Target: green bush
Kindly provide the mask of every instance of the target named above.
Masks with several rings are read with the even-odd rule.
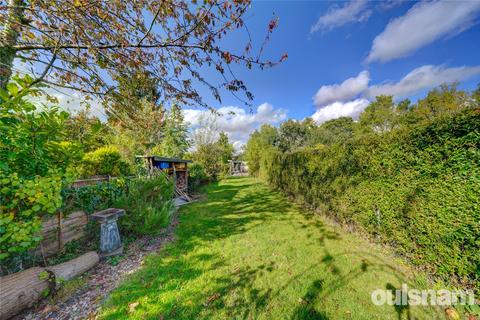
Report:
[[[113,206],[127,210],[127,215],[119,219],[120,225],[124,232],[137,234],[141,235],[146,234],[157,234],[162,228],[167,226],[173,209],[173,203],[172,199],[174,191],[173,183],[162,173],[150,178],[139,178],[131,181],[128,186],[128,193],[118,198]]]
[[[102,175],[119,176],[123,176],[128,175],[132,172],[130,166],[127,162],[123,160],[120,151],[115,147],[111,146],[107,146],[98,149],[94,151],[86,153],[83,158],[82,173],[83,177]]]
[[[303,149],[291,152],[274,151],[264,155],[263,160],[267,181],[273,186],[314,206],[343,222],[356,224],[378,238],[391,245],[415,264],[429,269],[433,274],[475,284],[480,279],[480,110],[476,109],[441,116],[429,121],[393,130],[382,134],[373,132],[358,135],[342,143]]]
[[[199,186],[208,181],[208,177],[202,164],[198,163],[193,163],[193,164],[189,166],[189,172],[188,170],[189,178],[189,187],[190,191],[194,191],[198,190]]]

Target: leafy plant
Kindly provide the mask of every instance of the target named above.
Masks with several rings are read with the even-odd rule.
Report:
[[[8,83],[7,90],[0,89],[0,169],[10,172],[16,172],[22,177],[47,176],[52,169],[64,174],[80,158],[81,153],[76,144],[66,141],[64,128],[64,124],[69,114],[54,107],[46,108],[40,108],[29,99],[33,96],[37,96],[42,93],[36,89],[27,89],[32,80],[29,76],[23,78],[15,77],[13,82]]]
[[[113,206],[116,199],[128,193],[129,179],[121,178],[107,182],[97,183],[98,184],[74,188],[66,188],[62,190],[62,197],[63,199],[62,212],[72,212],[76,210],[83,210],[89,214]]]
[[[37,176],[32,179],[27,179],[19,177],[17,173],[6,173],[0,170],[0,260],[6,259],[12,255],[24,252],[36,246],[42,238],[37,235],[41,226],[41,216],[44,214],[54,214],[61,205],[62,201],[60,192],[62,185],[61,178],[57,175],[53,175],[49,177],[43,177]]]
[[[111,256],[107,257],[107,263],[111,265],[111,266],[115,266],[119,264],[124,258],[123,256],[118,256],[118,255],[116,256]]]
[[[127,211],[127,215],[119,220],[120,225],[124,231],[128,233],[141,234],[155,234],[168,224],[173,208],[172,198],[174,192],[174,188],[173,184],[162,172],[152,178],[139,178],[131,181],[128,186],[128,193],[123,195],[116,200],[114,206],[119,208],[123,208]]]

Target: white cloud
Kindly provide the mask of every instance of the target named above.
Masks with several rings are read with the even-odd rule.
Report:
[[[414,94],[421,90],[435,87],[445,83],[450,83],[467,79],[480,74],[480,66],[447,68],[443,66],[427,65],[414,69],[399,81],[395,83],[389,83],[371,86],[365,91],[364,96],[369,98],[373,98],[378,95],[392,95],[396,97],[403,97]]]
[[[359,114],[369,105],[369,101],[365,99],[357,99],[352,101],[346,102],[335,102],[317,110],[311,117],[318,125],[326,121],[337,118],[346,116],[347,117],[358,118]]]
[[[75,114],[80,111],[88,109],[90,115],[97,117],[103,122],[107,121],[107,116],[101,100],[94,96],[87,96],[75,90],[63,88],[56,88],[53,86],[50,87],[42,88],[44,95],[29,98],[34,102],[40,103],[50,107],[57,107],[61,110],[67,111],[70,113]],[[54,102],[46,98],[46,95],[57,100]]]
[[[327,85],[322,86],[317,92],[313,98],[315,106],[318,108],[333,103],[333,102],[350,100],[354,98],[368,88],[368,84],[370,79],[368,71],[362,71],[355,77],[350,78],[342,82],[341,84]]]
[[[353,0],[341,7],[336,6],[332,6],[328,9],[327,13],[321,16],[317,21],[311,28],[310,33],[314,33],[318,31],[322,31],[325,32],[352,22],[359,22],[366,21],[370,17],[371,11],[366,9],[368,4],[368,0]]]
[[[247,112],[245,109],[233,106],[221,107],[215,111],[219,114],[216,118],[216,125],[218,130],[227,133],[237,152],[245,144],[249,136],[252,132],[263,124],[275,124],[279,123],[287,118],[286,111],[282,109],[275,109],[270,103],[263,103],[257,107],[256,112]],[[209,110],[184,109],[185,121],[189,123],[192,129],[195,130],[200,124],[203,117],[213,115]]]
[[[377,9],[379,9],[381,11],[386,11],[401,5],[410,0],[383,0],[385,1],[380,1],[378,5],[377,4]]]
[[[356,77],[349,78],[340,84],[328,85],[322,86],[315,95],[314,100],[317,110],[311,117],[318,123],[322,123],[329,120],[345,116],[351,117],[355,119],[377,95],[391,95],[397,98],[407,97],[415,94],[422,90],[430,89],[438,86],[444,83],[449,83],[466,80],[475,76],[480,75],[480,65],[471,67],[465,66],[448,68],[442,65],[425,65],[414,69],[397,82],[390,82],[368,86],[369,80],[369,75],[367,71],[363,71]],[[357,98],[360,94],[361,98]]]
[[[458,34],[471,26],[475,23],[475,19],[480,11],[480,1],[434,1],[432,2],[422,2],[415,5],[403,16],[396,18],[387,25],[384,31],[375,38],[370,52],[366,60],[367,62],[378,61],[383,62],[406,56],[418,49],[439,39],[447,35]]]

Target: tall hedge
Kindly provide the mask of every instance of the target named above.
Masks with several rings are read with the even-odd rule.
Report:
[[[279,189],[321,209],[341,221],[355,224],[391,245],[414,263],[428,269],[433,273],[446,278],[453,276],[462,281],[477,285],[480,281],[480,109],[470,110],[458,114],[440,117],[431,122],[395,130],[382,134],[374,133],[359,135],[343,143],[291,152],[271,152],[263,159],[265,174],[269,183]]]

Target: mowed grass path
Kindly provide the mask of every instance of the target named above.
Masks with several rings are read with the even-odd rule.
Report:
[[[371,292],[377,288],[388,289],[399,288],[402,283],[411,283],[411,277],[407,267],[361,238],[326,223],[320,216],[312,214],[289,202],[285,197],[252,178],[232,178],[210,186],[206,190],[206,199],[182,207],[179,218],[180,222],[176,232],[176,240],[159,253],[149,257],[141,270],[134,274],[112,293],[101,312],[102,318],[111,319],[353,319],[433,319],[443,317],[438,311],[424,307],[413,307],[375,306],[371,301]],[[136,308],[128,306],[138,301]]]

